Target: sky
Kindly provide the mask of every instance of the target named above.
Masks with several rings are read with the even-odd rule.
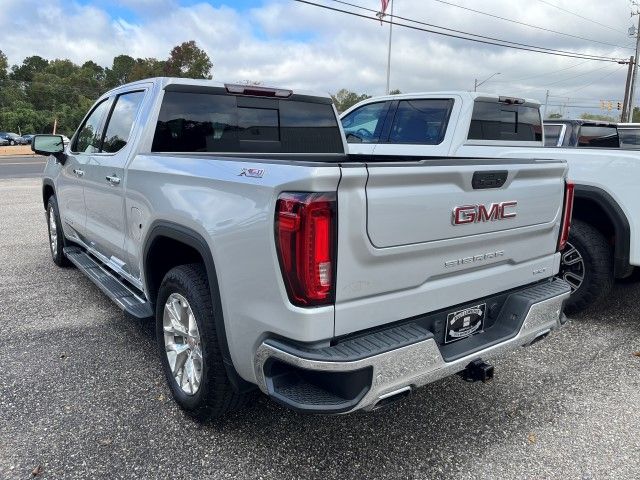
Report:
[[[114,56],[125,53],[134,57],[166,58],[173,46],[194,39],[213,61],[213,80],[228,82],[259,81],[263,84],[333,93],[342,87],[375,96],[385,93],[388,25],[286,0],[0,0],[0,48],[8,57],[10,64],[20,63],[27,56],[36,54],[49,59],[66,57],[79,64],[90,59],[107,68]],[[498,72],[478,90],[537,99],[544,103],[549,90],[548,113],[562,111],[565,116],[578,116],[581,112],[610,113],[600,109],[600,100],[619,101],[623,99],[627,65],[562,57],[485,45],[395,26],[392,40],[391,88],[406,91],[472,90],[476,77],[479,82]],[[634,52],[635,40],[627,30],[639,17],[630,17],[630,0],[446,0],[394,0],[394,14],[442,27],[554,49],[627,59]],[[471,12],[454,5],[466,7],[567,34],[562,35]],[[368,8],[379,9],[380,0],[345,0]],[[357,11],[332,0],[311,0],[326,5]]]

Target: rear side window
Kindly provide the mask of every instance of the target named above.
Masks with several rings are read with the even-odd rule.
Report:
[[[174,92],[165,92],[152,147],[153,152],[197,152],[298,153],[343,153],[344,149],[336,117],[332,105],[293,100],[247,97],[202,93]]]
[[[137,92],[126,93],[118,96],[110,117],[103,142],[102,147],[102,152],[114,153],[120,150],[127,144],[132,127],[136,116],[144,96],[144,92],[141,91]]]
[[[544,129],[545,141],[543,145],[553,147],[559,146],[560,138],[562,134],[564,129],[566,129],[565,125],[551,124],[544,125]]]
[[[542,142],[542,123],[539,108],[521,105],[511,105],[493,101],[475,100],[468,139],[475,140],[530,141]]]
[[[580,127],[578,138],[578,147],[619,148],[620,144],[617,129],[615,126],[598,126],[584,125]]]
[[[620,142],[622,148],[632,149],[636,149],[640,148],[640,129],[619,129],[618,131]]]
[[[444,137],[453,103],[453,99],[425,99],[423,100],[404,100],[400,101],[393,120],[389,137],[389,143],[404,144],[411,144],[434,145],[441,143]]]

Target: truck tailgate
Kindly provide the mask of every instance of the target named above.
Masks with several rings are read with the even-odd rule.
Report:
[[[339,190],[339,227],[336,302],[336,335],[341,335],[445,308],[547,278],[557,273],[560,258],[556,251],[562,216],[566,165],[563,161],[464,159],[459,158],[402,163],[369,164],[360,168],[344,168]]]

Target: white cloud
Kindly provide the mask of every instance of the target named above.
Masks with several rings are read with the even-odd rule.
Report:
[[[110,17],[107,0],[96,0],[92,7],[60,0],[4,0],[0,13],[0,46],[12,64],[21,62],[24,57],[35,54],[48,58],[67,58],[80,63],[90,59],[108,67],[114,55],[124,53],[137,57],[165,58],[174,45],[194,38],[208,53],[214,62],[214,79],[227,81],[260,80],[266,83],[328,92],[343,87],[372,94],[383,93],[385,80],[387,28],[377,23],[284,0],[268,0],[261,6],[243,12],[226,6],[214,7],[204,2],[180,7],[178,0],[117,0],[115,4],[133,10],[141,20],[135,21]],[[484,79],[496,71],[502,74],[482,87],[487,90],[543,99],[546,88],[553,94],[581,98],[576,103],[596,103],[600,99],[618,100],[623,96],[626,68],[618,65],[537,54],[473,43],[396,27],[394,31],[392,66],[392,87],[403,91],[471,89],[475,78]],[[521,2],[494,0],[480,3],[469,0],[450,0],[455,3],[502,16],[603,42],[626,45],[633,41],[624,34],[629,25],[628,3],[624,0],[603,3],[598,0],[569,1],[553,0],[556,4],[618,29],[612,31],[563,12],[536,0]],[[631,51],[562,36],[483,16],[431,0],[396,0],[396,14],[455,29],[557,49],[628,57]],[[380,6],[378,0],[352,0],[372,8]],[[561,102],[560,98],[552,97],[553,104]],[[340,7],[329,0],[320,1]]]

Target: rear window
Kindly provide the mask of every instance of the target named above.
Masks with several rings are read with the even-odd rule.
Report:
[[[640,129],[619,129],[618,132],[621,147],[629,149],[636,149],[640,148]]]
[[[542,123],[539,108],[521,105],[510,105],[494,101],[475,100],[468,139],[475,140],[538,141],[542,141]]]
[[[157,124],[152,148],[153,152],[203,152],[292,153],[343,153],[344,149],[336,117],[332,105],[293,100],[167,91],[164,96]]]
[[[449,117],[453,103],[453,99],[425,99],[423,100],[404,100],[400,101],[392,123],[389,138],[389,143],[408,144],[437,145],[443,141]]]
[[[617,129],[615,126],[606,126],[584,125],[580,127],[578,138],[578,147],[619,148],[620,144]]]
[[[565,125],[560,125],[554,124],[552,125],[548,124],[544,126],[544,131],[545,141],[543,145],[553,147],[559,146],[560,138],[564,129],[566,129]]]

